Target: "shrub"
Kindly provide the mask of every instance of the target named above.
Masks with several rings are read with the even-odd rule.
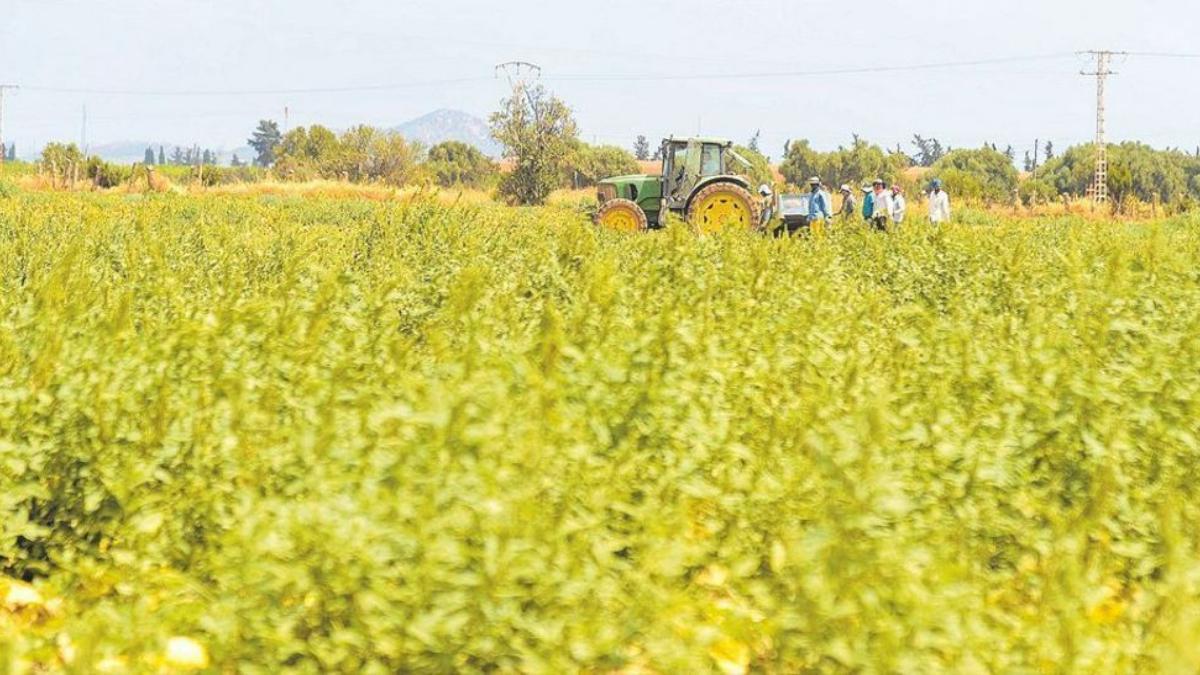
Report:
[[[763,154],[748,147],[736,146],[735,152],[750,163],[749,167],[735,165],[734,172],[745,174],[753,186],[765,185],[774,186],[776,182],[775,176],[768,160]]]
[[[1019,188],[1019,196],[1023,204],[1027,206],[1033,206],[1039,204],[1044,204],[1058,199],[1059,195],[1052,184],[1042,179],[1030,179],[1020,183]]]
[[[901,155],[886,152],[881,148],[855,136],[850,147],[840,147],[832,152],[824,153],[813,150],[807,140],[791,141],[779,170],[790,185],[805,185],[812,176],[820,177],[826,186],[836,186],[846,182],[857,185],[880,177],[890,184],[899,180],[903,171],[909,164],[909,160]]]
[[[63,185],[75,179],[84,165],[84,155],[75,144],[49,143],[44,147],[39,164],[40,171],[51,178],[52,182],[58,185]]]
[[[494,162],[475,147],[458,141],[447,141],[434,146],[429,151],[427,161],[429,173],[437,184],[444,187],[458,186],[476,188],[490,187],[498,177],[498,167]]]
[[[620,147],[611,145],[593,146],[581,142],[576,144],[567,168],[568,183],[577,188],[589,187],[606,178],[640,173],[640,166],[632,153]]]
[[[951,151],[934,163],[931,170],[933,174],[939,176],[946,182],[948,191],[960,197],[993,201],[1009,201],[1018,186],[1019,176],[1010,159],[1002,153],[989,147],[976,150],[957,149]]]
[[[113,188],[128,182],[133,175],[133,166],[113,164],[94,156],[87,159],[85,167],[85,176],[98,188]]]

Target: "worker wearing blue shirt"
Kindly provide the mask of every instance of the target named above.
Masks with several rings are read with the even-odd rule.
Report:
[[[822,188],[820,177],[814,177],[809,180],[811,191],[808,208],[808,220],[810,224],[814,223],[819,218],[823,219],[826,223],[832,219],[832,213],[830,205],[830,197]]]

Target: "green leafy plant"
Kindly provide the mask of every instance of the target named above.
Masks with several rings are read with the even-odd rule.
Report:
[[[571,210],[322,199],[21,192],[0,203],[0,412],[0,665],[9,670],[96,672],[897,672],[1189,672],[1200,660],[1200,500],[1196,500],[1200,407],[1200,230],[1195,216],[1130,227],[1076,220],[1013,221],[964,209],[955,218],[988,226],[907,227],[883,236],[845,226],[823,236],[782,241],[742,232],[699,238],[686,226],[634,237],[600,231]]]

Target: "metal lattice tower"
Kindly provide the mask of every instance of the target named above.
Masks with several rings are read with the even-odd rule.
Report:
[[[524,61],[510,61],[495,66],[495,75],[498,79],[502,73],[506,76],[510,87],[516,92],[520,92],[524,94],[534,118],[540,121],[540,109],[533,99],[529,84],[529,78],[540,79],[543,71],[539,65]]]
[[[1095,204],[1102,204],[1108,201],[1108,188],[1107,183],[1108,171],[1107,148],[1105,133],[1106,117],[1105,95],[1107,77],[1116,73],[1110,69],[1111,57],[1125,53],[1103,50],[1093,50],[1082,53],[1096,59],[1096,70],[1091,72],[1081,71],[1083,75],[1096,77],[1097,83],[1096,127],[1096,161],[1093,182],[1089,190]]]
[[[495,74],[498,79],[502,73],[507,77],[510,87],[525,86],[530,78],[536,79],[540,79],[542,72],[541,67],[533,63],[522,61],[510,61],[495,66]]]

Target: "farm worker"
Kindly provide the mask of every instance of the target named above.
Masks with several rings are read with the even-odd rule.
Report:
[[[929,197],[929,219],[931,223],[936,224],[947,222],[950,220],[950,206],[947,193],[942,188],[942,182],[939,178],[932,181],[932,188]]]
[[[827,222],[832,218],[830,206],[830,199],[828,195],[822,188],[820,177],[814,177],[809,180],[811,194],[808,207],[808,220],[811,225],[820,218]]]
[[[857,205],[856,200],[849,185],[845,184],[840,186],[840,191],[842,198],[842,203],[839,214],[845,222],[850,220],[853,216],[857,209]]]
[[[873,183],[873,189],[871,195],[871,224],[877,231],[887,231],[889,222],[892,218],[893,207],[891,194],[885,188],[885,182],[881,179],[876,179]]]
[[[902,223],[906,214],[906,201],[903,195],[903,190],[901,186],[897,185],[892,185],[892,202],[891,213],[893,222],[898,225]]]
[[[870,222],[873,214],[873,193],[871,187],[865,185],[862,189],[864,193],[864,197],[862,209],[862,216],[864,221]]]

